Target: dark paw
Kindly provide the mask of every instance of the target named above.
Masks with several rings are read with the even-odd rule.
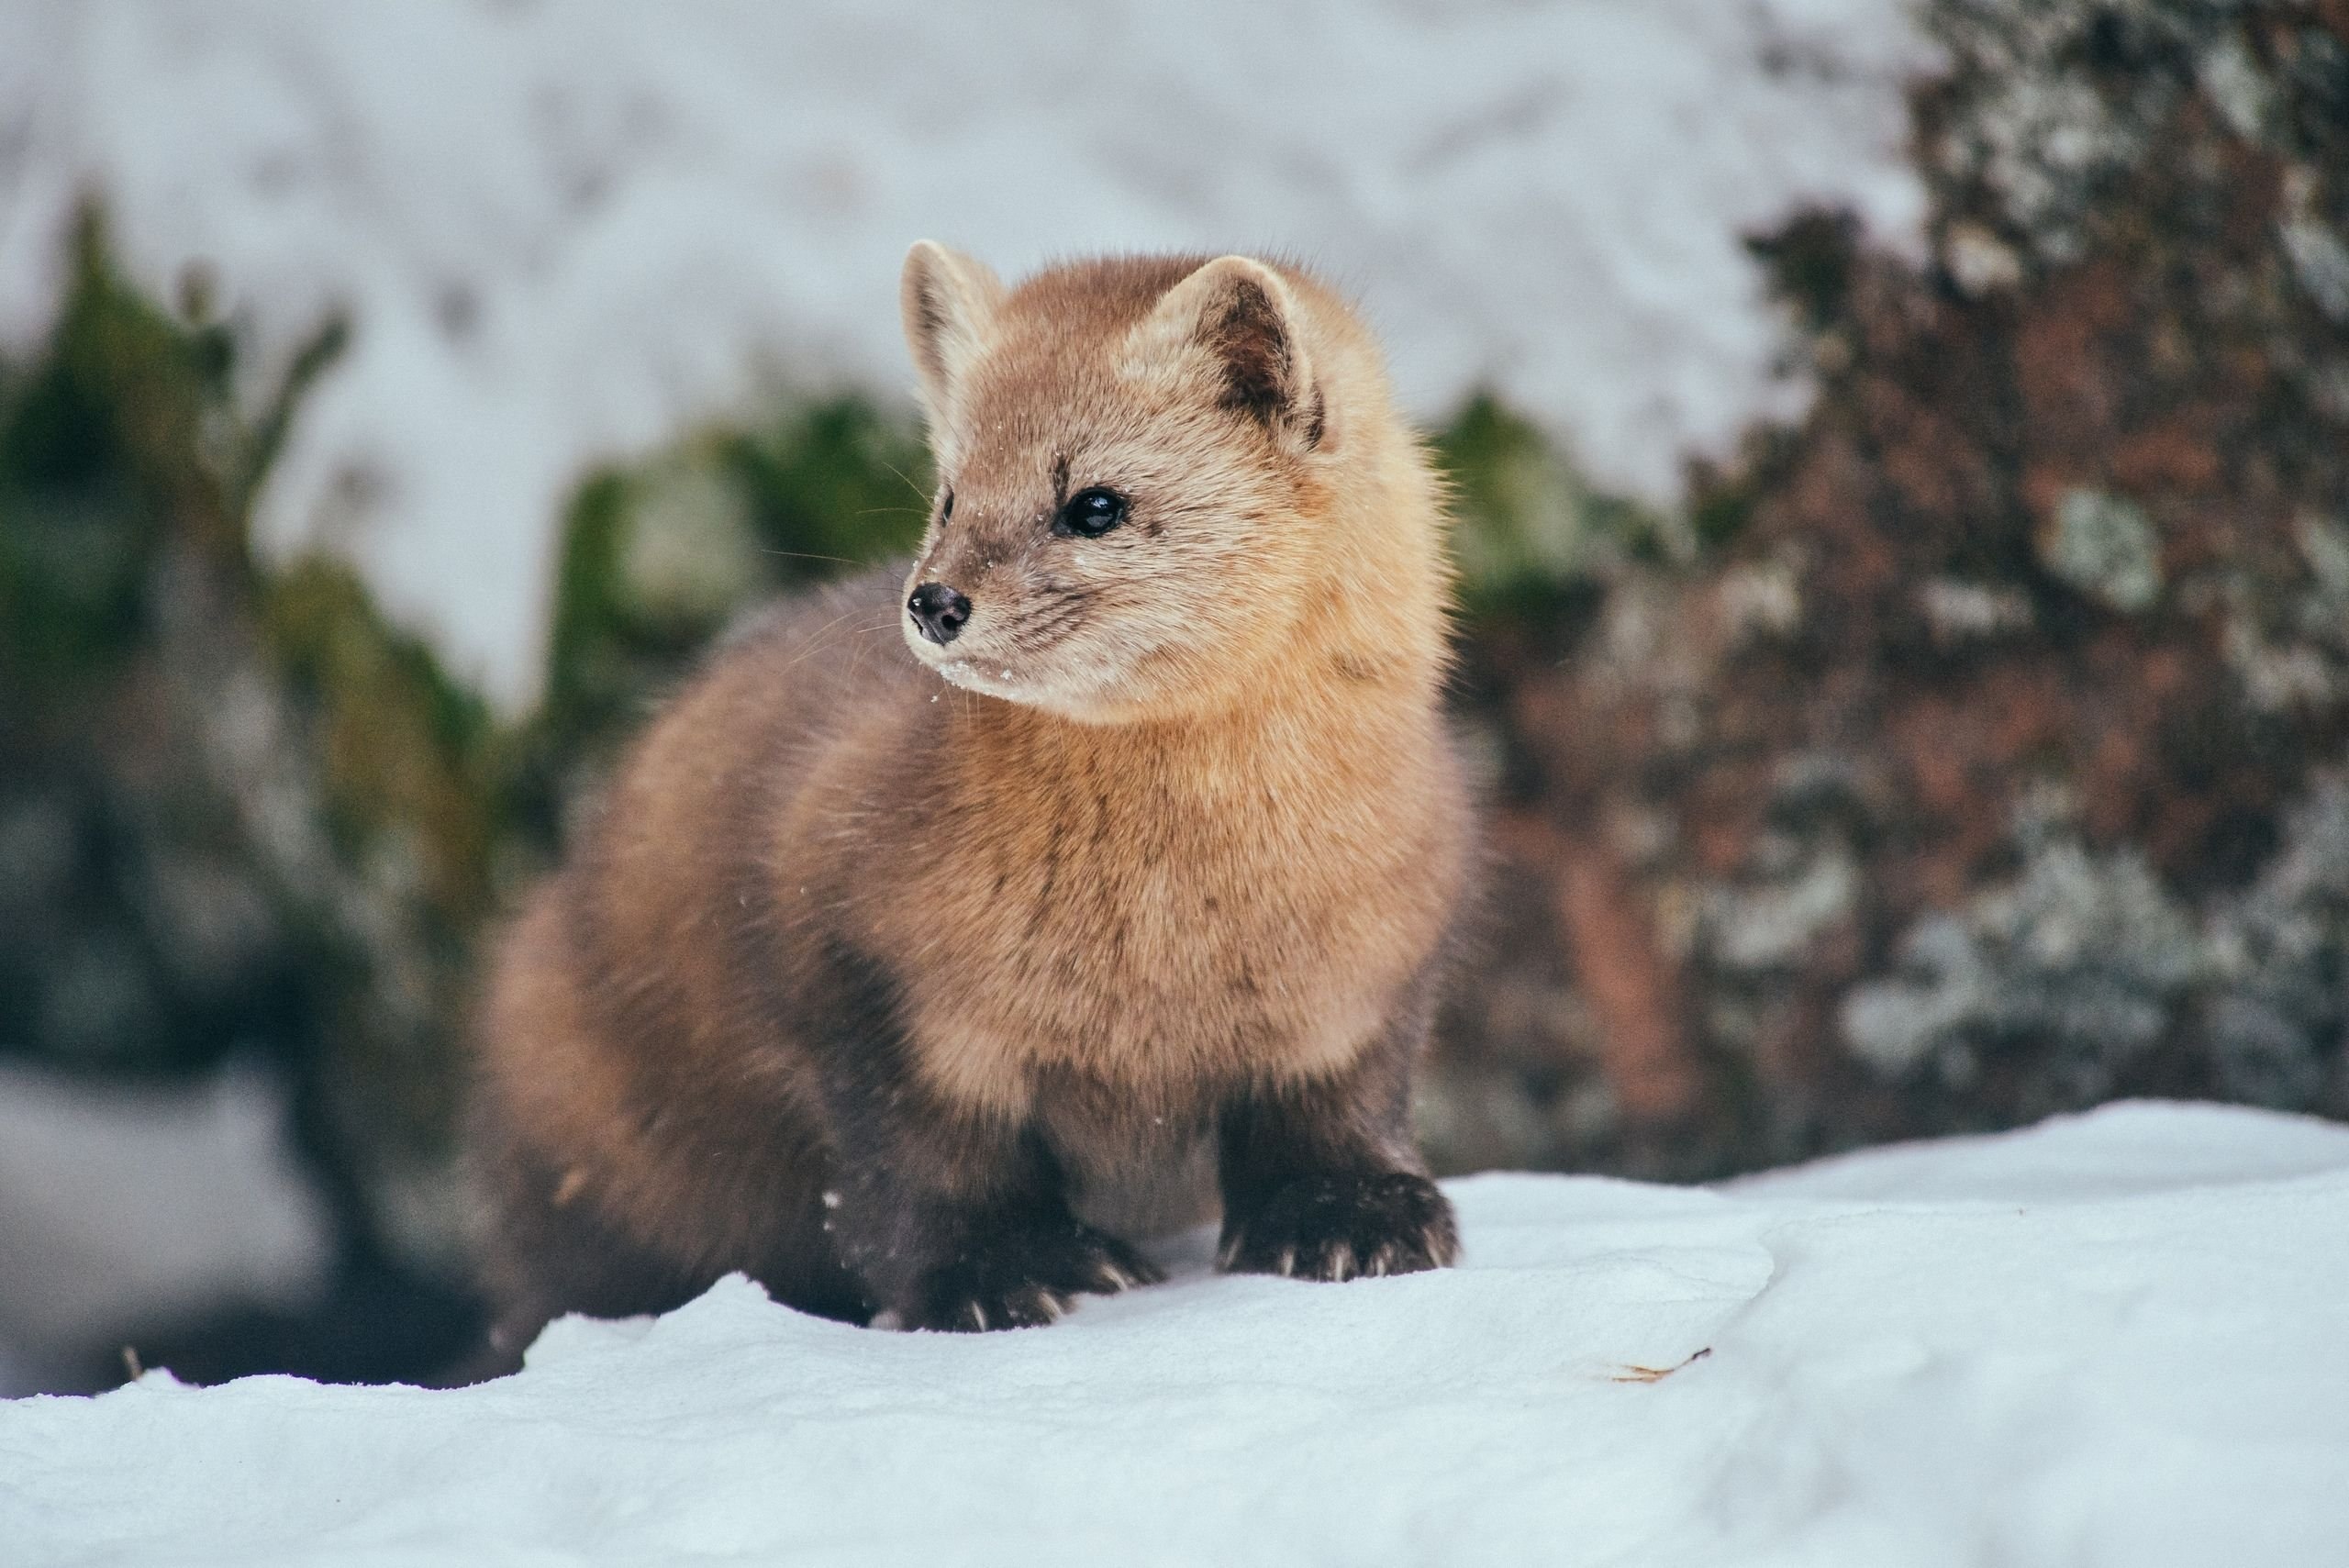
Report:
[[[874,1327],[968,1332],[1044,1325],[1064,1314],[1081,1294],[1108,1295],[1163,1279],[1163,1273],[1126,1243],[1073,1220],[1059,1226],[1004,1231],[974,1238],[972,1253],[953,1262],[930,1269],[917,1279],[907,1299],[887,1307],[874,1319]]]
[[[1451,1264],[1458,1251],[1457,1235],[1451,1204],[1431,1181],[1411,1173],[1393,1172],[1371,1175],[1323,1175],[1294,1180],[1243,1217],[1228,1218],[1218,1262],[1226,1272],[1270,1273],[1324,1282],[1417,1272]]]

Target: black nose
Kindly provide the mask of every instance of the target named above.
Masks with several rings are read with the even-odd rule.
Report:
[[[926,639],[941,646],[953,640],[969,618],[972,606],[967,597],[953,588],[935,582],[918,585],[907,601],[907,607]]]

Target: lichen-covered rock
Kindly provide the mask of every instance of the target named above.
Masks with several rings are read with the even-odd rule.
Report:
[[[2206,957],[2190,917],[2132,849],[2093,852],[2071,830],[2029,822],[2014,835],[2020,873],[2011,883],[1977,892],[1959,911],[1924,915],[1901,941],[1894,977],[1862,982],[1847,992],[1841,1020],[1851,1050],[1878,1071],[1898,1076],[1929,1070],[1953,1084],[1969,1084],[1984,1072],[1986,1058],[2016,1049],[2043,1058],[2032,1065],[2062,1085],[2056,1105],[2086,1103],[2110,1096],[2134,1057],[2153,1048],[2171,1027],[2188,988],[2207,973]]]
[[[2121,1092],[2205,1094],[2347,1115],[2338,779],[2349,745],[2349,343],[2338,257],[2349,232],[2349,10],[2333,0],[1934,0],[1923,9],[1948,68],[1915,94],[1918,157],[1933,201],[1924,266],[1856,249],[1851,224],[1821,214],[1757,243],[1806,339],[1822,395],[1801,426],[1765,438],[1698,509],[1693,558],[1630,550],[1584,566],[1540,611],[1489,617],[1470,651],[1468,690],[1498,758],[1504,855],[1495,958],[1452,1005],[1437,1083],[1473,1084],[1485,1141],[1443,1159],[1507,1160],[1496,1129],[1531,1125],[1540,1157],[1699,1173],[1884,1137],[1996,1125]],[[1583,1021],[1536,1063],[1520,997]],[[1493,1108],[1510,1080],[1523,1105]]]

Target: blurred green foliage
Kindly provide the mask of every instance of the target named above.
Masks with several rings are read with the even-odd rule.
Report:
[[[251,547],[251,506],[308,386],[344,346],[343,324],[324,323],[256,405],[226,327],[161,307],[120,276],[95,217],[78,233],[68,295],[50,339],[28,362],[0,363],[0,1051],[74,1071],[147,1074],[196,1072],[237,1052],[274,1060],[295,1089],[295,1137],[325,1177],[351,1234],[414,1256],[447,1255],[455,1206],[444,1200],[473,958],[485,925],[557,848],[565,803],[586,792],[640,716],[736,615],[770,594],[908,547],[926,511],[927,467],[917,430],[851,399],[805,407],[756,427],[701,433],[647,462],[597,474],[582,486],[563,522],[545,703],[523,721],[505,721],[381,612],[351,568],[321,554],[265,561]]]
[[[235,394],[235,345],[224,327],[174,317],[128,285],[108,261],[101,225],[91,217],[79,230],[61,317],[33,362],[0,367],[0,1049],[75,1070],[146,1073],[199,1071],[235,1052],[277,1061],[293,1088],[296,1140],[316,1158],[334,1205],[362,1251],[381,1237],[384,1207],[416,1207],[377,1188],[429,1184],[457,1096],[453,1030],[473,932],[491,905],[487,849],[500,826],[501,739],[481,702],[446,680],[423,645],[385,624],[349,570],[320,559],[269,567],[250,548],[250,505],[305,388],[340,348],[340,325],[322,326],[258,405]]]
[[[1685,562],[1694,551],[1693,537],[1684,520],[1595,488],[1551,439],[1488,395],[1478,395],[1430,439],[1431,451],[1450,486],[1454,547],[1464,606],[1471,615],[1548,610],[1564,589],[1629,562]]]
[[[672,685],[729,620],[773,595],[910,550],[922,532],[931,483],[928,454],[916,428],[853,398],[839,398],[793,411],[761,428],[699,433],[643,462],[596,474],[584,484],[569,509],[562,534],[544,698],[532,740],[542,772],[559,774],[583,755],[601,761],[633,727],[646,704]]]

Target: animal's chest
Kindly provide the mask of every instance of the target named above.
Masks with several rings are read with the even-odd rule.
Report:
[[[1011,1105],[1057,1085],[1064,1095],[1098,1092],[1130,1115],[1188,1119],[1237,1082],[1302,1074],[1342,1062],[1375,1029],[1386,1003],[1433,940],[1427,834],[1406,815],[1332,812],[1262,789],[1220,804],[1076,802],[1043,819],[974,824],[929,846],[927,895],[900,910],[923,922],[929,958],[907,988],[918,1046],[934,1079],[969,1097]]]

